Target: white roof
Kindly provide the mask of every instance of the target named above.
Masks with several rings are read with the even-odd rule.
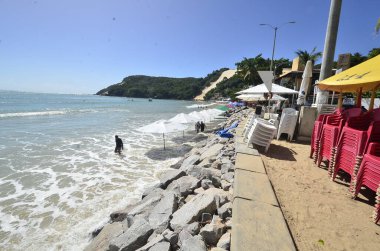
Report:
[[[268,93],[269,91],[265,84],[264,83],[247,89],[242,91],[237,92],[237,94],[259,94]],[[298,94],[298,92],[294,90],[281,86],[276,84],[272,84],[272,91],[270,92],[277,94]]]
[[[266,100],[263,94],[242,94],[238,96],[235,97],[239,99],[240,99],[244,101],[264,101]],[[287,99],[283,97],[276,94],[275,93],[271,99],[272,100],[285,100]]]

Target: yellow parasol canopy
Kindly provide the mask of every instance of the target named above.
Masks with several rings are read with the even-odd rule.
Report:
[[[371,91],[375,90],[380,87],[380,55],[377,56],[362,63],[346,70],[338,74],[326,79],[319,82],[318,87],[322,90],[327,90],[339,92],[356,92],[362,88],[362,92]]]

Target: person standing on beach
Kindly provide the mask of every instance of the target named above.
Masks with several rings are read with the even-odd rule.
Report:
[[[205,128],[205,123],[202,121],[201,120],[200,126],[201,132],[203,132]]]
[[[115,135],[115,140],[116,144],[115,151],[113,152],[121,154],[121,150],[123,150],[123,141],[121,140],[122,139],[117,136],[119,135]]]
[[[197,122],[196,121],[195,128],[196,133],[199,133],[200,125],[200,124],[201,123]]]

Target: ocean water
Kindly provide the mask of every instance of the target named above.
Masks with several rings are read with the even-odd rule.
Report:
[[[91,95],[67,95],[45,94],[0,91],[0,250],[82,250],[88,243],[90,232],[107,221],[110,213],[138,199],[144,188],[157,182],[157,174],[178,160],[174,158],[163,160],[152,159],[147,153],[151,148],[161,148],[163,144],[162,135],[139,133],[137,128],[160,119],[168,119],[181,112],[192,112],[187,107],[195,104],[187,101],[152,100],[111,97],[103,97]],[[124,150],[122,156],[113,152],[115,144],[114,134],[120,135],[124,143]],[[167,137],[169,145],[179,144],[170,140],[175,134]]]

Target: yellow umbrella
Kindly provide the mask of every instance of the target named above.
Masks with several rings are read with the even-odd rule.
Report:
[[[359,92],[361,97],[361,92],[372,91],[372,96],[374,100],[376,91],[380,86],[380,55],[377,56],[362,63],[346,70],[338,74],[326,79],[319,82],[318,85],[319,89],[323,90],[327,90],[339,92]],[[372,109],[374,105],[370,106],[370,109]]]

